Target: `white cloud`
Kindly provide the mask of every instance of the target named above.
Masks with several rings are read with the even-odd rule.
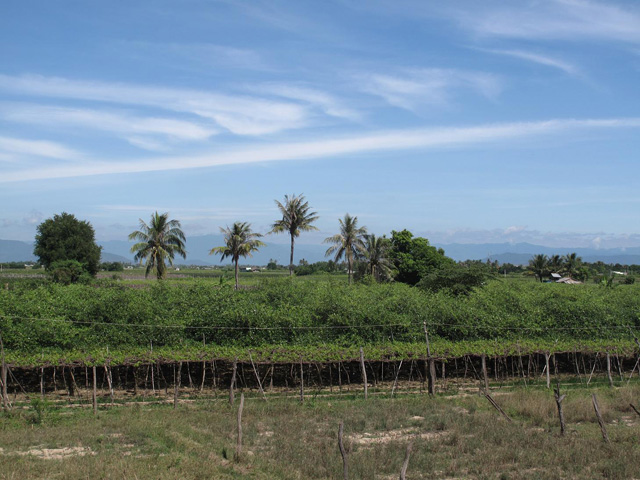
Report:
[[[237,96],[195,90],[138,85],[71,80],[62,78],[33,75],[16,76],[0,75],[0,90],[23,95],[28,95],[83,100],[152,107],[159,109],[193,114],[213,121],[219,126],[237,135],[258,135],[269,134],[305,126],[309,113],[307,107],[291,102],[277,101],[249,96]]]
[[[63,145],[51,141],[22,139],[7,137],[0,137],[0,157],[5,156],[12,159],[13,154],[21,156],[31,156],[58,159],[72,160],[83,157],[80,153]]]
[[[522,232],[522,231],[526,230],[526,226],[510,226],[505,229],[504,232],[505,235],[510,235],[516,233]]]
[[[481,35],[513,38],[555,40],[559,39],[572,41],[590,39],[630,42],[635,43],[640,42],[640,10],[630,2],[627,8],[612,4],[587,0],[545,0],[547,1],[489,2],[474,2],[461,8],[448,10],[464,27]]]
[[[73,127],[77,129],[90,129],[111,132],[130,140],[134,144],[147,149],[147,145],[159,145],[161,149],[163,145],[159,138],[180,141],[202,141],[217,133],[217,129],[203,126],[193,122],[167,118],[145,117],[136,116],[129,113],[115,110],[107,111],[26,104],[4,104],[0,114],[0,118],[9,121],[37,125],[42,125],[53,128],[66,127]],[[141,137],[141,135],[155,137],[153,138]],[[158,148],[148,148],[154,150]]]
[[[267,84],[253,87],[252,90],[284,98],[301,101],[309,104],[320,109],[325,113],[330,116],[352,120],[359,120],[361,117],[358,112],[341,104],[341,102],[333,96],[325,92],[315,89],[297,85],[283,84]]]
[[[449,103],[455,91],[463,89],[470,90],[487,97],[493,98],[499,94],[502,88],[500,79],[495,75],[482,72],[476,72],[452,69],[432,69],[408,69],[391,74],[376,74],[360,77],[359,82],[363,91],[383,98],[390,104],[403,109],[413,110],[422,105],[445,105]]]
[[[134,159],[116,162],[94,162],[76,166],[65,166],[8,172],[0,178],[0,182],[14,182],[40,179],[74,177],[108,174],[174,170],[278,161],[313,159],[358,153],[419,149],[426,150],[444,147],[461,147],[484,143],[497,143],[522,138],[562,134],[566,136],[572,130],[615,128],[640,128],[640,118],[612,118],[614,119],[554,120],[538,122],[483,125],[474,127],[417,129],[375,132],[365,135],[337,138],[330,138],[294,143],[269,144],[206,155],[183,157],[162,157],[150,159]]]
[[[531,52],[520,50],[501,50],[483,49],[481,50],[490,53],[508,56],[551,67],[561,70],[570,75],[577,75],[580,73],[578,68],[571,64],[562,60],[549,56]]]

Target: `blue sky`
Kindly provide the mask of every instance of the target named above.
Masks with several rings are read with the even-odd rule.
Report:
[[[0,8],[0,239],[33,240],[37,223],[64,210],[92,223],[100,240],[121,240],[156,209],[180,220],[188,236],[219,232],[218,228],[237,220],[252,222],[256,231],[266,232],[278,214],[272,200],[303,192],[320,216],[319,232],[301,236],[301,242],[316,243],[336,232],[339,217],[348,211],[376,234],[407,228],[438,243],[524,241],[552,246],[640,246],[640,4],[634,1],[543,0],[537,1],[242,2],[228,1],[49,2],[8,0]]]

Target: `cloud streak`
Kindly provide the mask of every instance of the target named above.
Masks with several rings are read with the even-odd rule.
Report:
[[[32,140],[8,137],[0,137],[0,159],[3,156],[8,159],[24,157],[38,157],[54,159],[71,160],[77,159],[82,157],[81,153],[55,142],[40,140]]]
[[[90,129],[114,133],[126,139],[135,144],[144,140],[151,141],[147,136],[175,141],[202,141],[218,133],[216,129],[187,121],[175,119],[156,117],[141,117],[125,112],[115,110],[107,111],[26,104],[4,104],[0,114],[0,118],[12,122],[49,127],[55,129],[62,127],[72,127],[76,129]]]
[[[113,83],[82,81],[35,75],[13,76],[0,74],[0,90],[15,94],[102,102],[150,107],[195,115],[208,120],[236,135],[260,135],[276,133],[285,130],[300,128],[306,125],[309,114],[307,107],[291,102],[277,101],[249,96],[228,95],[196,90]]]
[[[482,49],[478,49],[484,52],[517,58],[534,63],[558,69],[570,75],[579,75],[580,73],[577,67],[569,63],[559,59],[549,56],[531,52],[520,50],[504,50]]]
[[[433,105],[446,106],[454,95],[461,90],[470,90],[492,99],[500,93],[502,86],[499,77],[493,74],[452,69],[425,68],[427,69],[407,69],[391,74],[381,74],[363,75],[358,79],[362,89],[367,93],[381,97],[389,104],[400,108],[413,111],[424,105]]]
[[[480,35],[521,39],[566,40],[574,41],[588,39],[603,40],[636,43],[640,43],[640,10],[636,7],[623,8],[616,5],[587,0],[551,0],[543,2],[475,2],[467,8],[453,10],[449,9],[450,14],[465,28]]]
[[[426,151],[444,147],[462,147],[480,144],[492,144],[524,138],[530,138],[582,130],[624,128],[640,128],[640,118],[612,118],[614,119],[553,120],[537,122],[497,124],[455,128],[433,128],[374,132],[370,134],[340,138],[328,138],[304,142],[271,144],[233,150],[214,154],[184,157],[164,157],[113,162],[95,162],[79,165],[16,171],[5,173],[0,179],[1,183],[43,179],[174,170],[280,161],[298,161],[310,159],[328,158],[366,152],[376,152],[418,149]]]

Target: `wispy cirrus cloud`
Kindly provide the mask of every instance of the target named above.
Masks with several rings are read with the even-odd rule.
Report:
[[[428,69],[407,69],[389,74],[360,75],[359,82],[363,91],[381,97],[390,104],[403,109],[414,110],[422,105],[447,105],[460,90],[469,90],[490,98],[497,96],[502,91],[502,83],[499,77],[494,74],[453,69],[426,68]]]
[[[93,81],[84,81],[35,75],[11,76],[0,74],[0,90],[15,94],[104,102],[125,105],[135,105],[191,114],[211,121],[216,125],[236,135],[264,135],[305,126],[309,115],[308,107],[293,102],[277,101],[249,96],[229,95],[197,90]]]
[[[530,62],[558,69],[570,75],[577,76],[582,75],[578,67],[570,63],[555,57],[527,51],[523,50],[511,50],[489,49],[478,49],[478,50],[489,53],[517,58]]]
[[[640,128],[640,118],[615,118],[611,119],[576,119],[482,125],[471,127],[447,128],[429,128],[406,130],[384,131],[346,137],[318,139],[306,142],[269,144],[246,148],[238,148],[219,153],[185,157],[172,156],[149,159],[132,159],[117,162],[107,161],[85,163],[81,165],[21,170],[8,172],[0,178],[0,183],[6,183],[30,180],[155,171],[181,170],[185,169],[269,162],[327,158],[365,152],[376,152],[418,149],[425,151],[445,147],[467,147],[479,144],[498,144],[523,138],[529,138],[560,134],[567,135],[573,131],[604,129]]]
[[[320,90],[301,85],[280,83],[270,83],[251,87],[252,90],[282,98],[300,101],[304,102],[315,108],[319,109],[329,116],[353,120],[360,120],[361,114],[357,111],[344,105],[342,101],[332,95]]]
[[[0,160],[3,156],[7,160],[12,160],[24,157],[37,157],[53,159],[70,160],[75,160],[82,157],[81,153],[56,142],[7,137],[0,136]]]
[[[11,122],[42,126],[54,129],[66,128],[97,130],[113,133],[142,148],[154,150],[163,148],[165,141],[203,141],[219,132],[210,126],[204,126],[197,123],[183,120],[168,118],[138,116],[125,111],[85,109],[32,104],[9,103],[3,104],[0,110],[0,119]]]
[[[539,2],[525,0],[512,2],[495,1],[454,3],[448,6],[446,15],[453,17],[464,28],[479,35],[521,39],[562,40],[572,41],[590,39],[636,43],[640,42],[640,9],[636,3],[628,2],[624,7],[610,3],[587,0],[550,0]]]

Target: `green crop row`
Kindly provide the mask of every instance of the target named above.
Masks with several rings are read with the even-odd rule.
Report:
[[[351,352],[358,345],[392,345],[394,353],[425,355],[423,323],[427,325],[433,343],[443,356],[456,355],[470,344],[479,350],[464,353],[488,353],[526,347],[527,342],[535,342],[531,348],[548,350],[558,341],[564,345],[586,345],[593,340],[611,348],[619,344],[627,348],[632,339],[630,330],[640,326],[640,285],[622,285],[612,289],[593,285],[564,285],[493,281],[467,296],[452,297],[442,293],[428,293],[403,284],[361,284],[349,286],[339,281],[315,282],[297,282],[286,279],[265,281],[258,288],[236,291],[227,286],[214,286],[211,282],[197,281],[182,285],[155,284],[149,288],[135,288],[114,284],[61,286],[53,284],[28,286],[0,291],[0,329],[6,350],[16,363],[37,364],[44,351],[56,358],[106,358],[107,352],[121,352],[119,361],[125,361],[126,351],[132,359],[154,351],[172,359],[171,351],[186,355],[205,352],[228,358],[251,349],[265,348],[284,361],[300,357],[299,349],[312,348],[320,362],[320,352]]]

